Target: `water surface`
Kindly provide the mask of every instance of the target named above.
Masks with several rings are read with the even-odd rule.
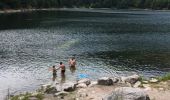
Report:
[[[0,14],[0,86],[0,94],[3,98],[9,87],[11,93],[25,91],[31,91],[37,88],[42,84],[51,81],[52,73],[48,71],[48,66],[57,65],[61,60],[67,67],[65,80],[77,80],[81,74],[85,74],[88,77],[94,80],[102,76],[122,76],[137,73],[146,77],[152,77],[165,74],[170,71],[170,12],[154,11],[148,11],[102,10],[81,10],[48,11],[41,11],[22,13]],[[77,69],[73,74],[68,67],[68,59],[73,56],[75,56],[77,60]],[[60,81],[60,73],[59,71],[57,80]]]

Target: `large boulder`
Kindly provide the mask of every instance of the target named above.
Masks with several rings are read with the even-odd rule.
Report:
[[[80,80],[79,79],[78,84],[85,83],[87,85],[89,85],[91,83],[90,79],[86,78]]]
[[[67,83],[62,84],[62,90],[69,92],[74,91],[76,88],[76,83],[71,82],[67,82]]]
[[[150,100],[149,96],[147,95],[145,91],[139,88],[125,87],[120,87],[122,88],[117,88],[109,95],[102,99],[105,100]]]
[[[127,82],[131,84],[135,84],[136,82],[140,80],[140,76],[138,75],[131,75],[133,76],[121,77],[121,81],[125,83],[127,83]]]
[[[113,85],[113,80],[111,78],[107,77],[101,77],[103,78],[99,78],[98,81],[98,85]]]

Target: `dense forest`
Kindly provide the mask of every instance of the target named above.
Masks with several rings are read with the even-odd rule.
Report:
[[[0,0],[0,9],[12,9],[29,8],[52,8],[69,7],[78,7],[95,8],[117,8],[121,9],[136,8],[141,8],[158,9],[170,9],[170,0]]]

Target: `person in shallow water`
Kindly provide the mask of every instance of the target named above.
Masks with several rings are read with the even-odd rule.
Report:
[[[59,69],[61,69],[61,74],[62,76],[65,75],[65,66],[61,61],[58,69],[57,67],[57,71]]]
[[[69,63],[70,70],[73,74],[74,73],[76,69],[75,65],[76,67],[76,61],[75,57],[71,57],[73,58],[69,59],[68,63]]]
[[[57,68],[56,70],[55,66],[54,64],[52,68],[49,68],[50,72],[51,70],[53,74],[53,77],[52,79],[54,82],[57,76]]]

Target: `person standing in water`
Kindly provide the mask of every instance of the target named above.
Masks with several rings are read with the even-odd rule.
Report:
[[[59,69],[61,69],[61,75],[64,76],[65,74],[65,66],[61,61],[58,69],[57,67],[57,71]]]
[[[55,65],[53,65],[52,68],[49,68],[50,71],[52,71],[53,75],[52,81],[53,80],[54,82],[57,76],[57,68],[56,70]]]
[[[69,58],[68,64],[69,62],[70,70],[73,74],[74,73],[76,69],[75,65],[76,67],[76,60],[73,56],[70,60]]]
[[[75,69],[76,64],[76,60],[73,56],[69,61],[69,65],[70,67],[74,67]]]

